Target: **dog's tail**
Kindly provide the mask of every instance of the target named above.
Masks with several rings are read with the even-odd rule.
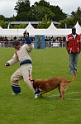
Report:
[[[73,82],[76,78],[76,71],[74,71],[74,77],[70,80],[68,80],[68,83]]]

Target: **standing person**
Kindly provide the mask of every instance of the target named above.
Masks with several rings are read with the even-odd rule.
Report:
[[[69,61],[70,73],[73,74],[75,70],[77,73],[77,66],[78,56],[81,50],[81,42],[80,35],[76,33],[76,28],[74,27],[72,28],[72,33],[67,35],[69,36],[66,37],[66,48],[68,52],[69,56]]]
[[[31,41],[32,42],[30,37],[29,36],[29,32],[25,32],[24,37],[26,42],[30,42]]]
[[[5,66],[10,66],[18,62],[18,60],[20,64],[20,68],[19,68],[12,74],[11,79],[11,85],[13,92],[13,94],[21,94],[21,90],[19,82],[21,79],[25,79],[24,80],[32,90],[34,93],[34,87],[33,89],[32,83],[30,79],[32,78],[32,60],[30,56],[30,52],[31,52],[33,47],[31,41],[32,40],[28,40],[28,42],[26,39],[26,45],[25,43],[22,47],[20,43],[20,42],[17,41],[13,43],[13,46],[16,50],[12,58],[11,60],[10,58],[10,60],[6,62]]]

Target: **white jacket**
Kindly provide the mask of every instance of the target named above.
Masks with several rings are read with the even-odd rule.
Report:
[[[13,59],[11,59],[8,61],[7,62],[11,65],[12,65],[19,61],[20,62],[24,61],[25,60],[31,60],[32,62],[32,60],[29,53],[32,51],[33,47],[32,45],[30,46],[26,44],[22,46],[21,47],[21,48],[15,52],[12,58]]]

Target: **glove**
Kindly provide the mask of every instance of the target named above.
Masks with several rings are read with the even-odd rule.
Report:
[[[6,63],[5,66],[10,66],[10,64],[8,63]]]
[[[31,44],[32,42],[30,38],[28,37],[25,38],[26,44]]]

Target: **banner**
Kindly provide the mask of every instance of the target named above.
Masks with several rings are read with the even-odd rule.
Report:
[[[44,35],[36,35],[35,38],[34,44],[34,48],[39,49],[44,49],[45,47],[45,39]]]

